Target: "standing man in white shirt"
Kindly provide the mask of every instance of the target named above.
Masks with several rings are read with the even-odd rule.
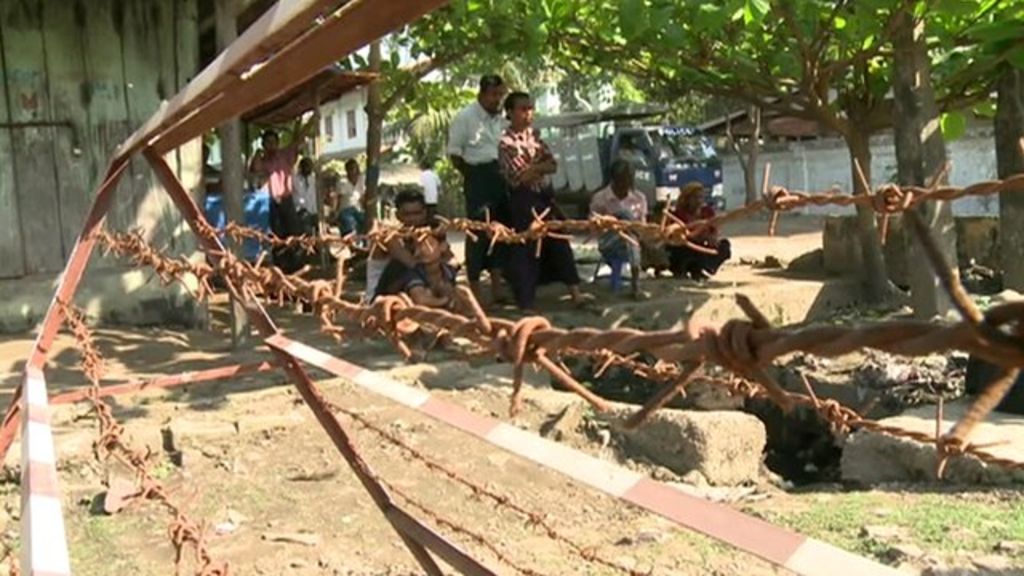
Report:
[[[317,195],[316,176],[312,159],[304,156],[300,159],[297,171],[293,179],[294,195],[297,200],[297,207],[303,233],[307,233],[316,228],[317,217],[319,213]]]
[[[485,75],[480,80],[478,98],[458,113],[451,124],[447,151],[455,168],[464,176],[466,216],[471,219],[483,221],[488,213],[492,220],[504,220],[508,197],[508,192],[498,161],[498,144],[507,123],[501,114],[501,103],[508,89],[498,75]],[[465,261],[470,287],[476,297],[480,299],[480,279],[483,270],[488,270],[490,276],[492,301],[500,300],[500,262],[498,258],[501,246],[497,246],[494,254],[489,254],[489,238],[479,234],[476,240],[467,237],[465,243],[466,248]]]
[[[437,208],[441,191],[442,184],[440,178],[433,168],[433,161],[429,159],[423,159],[420,164],[421,171],[420,182],[423,189],[424,199],[429,217],[432,218],[437,214]]]

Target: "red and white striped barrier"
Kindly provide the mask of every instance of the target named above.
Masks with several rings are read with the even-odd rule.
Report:
[[[21,573],[27,576],[69,576],[71,572],[61,501],[45,379],[40,369],[28,367],[26,373],[22,397],[22,444]]]
[[[842,576],[899,575],[898,570],[745,514],[730,507],[686,494],[669,486],[505,423],[473,413],[459,406],[434,398],[427,392],[401,384],[382,375],[334,357],[307,345],[277,335],[265,340],[269,346],[328,372],[350,380],[367,390],[434,418],[537,464],[557,471],[595,489],[659,515],[681,526],[719,540],[803,576]]]

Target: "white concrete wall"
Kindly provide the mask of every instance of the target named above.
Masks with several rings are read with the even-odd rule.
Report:
[[[770,183],[794,190],[813,192],[826,192],[835,188],[847,193],[852,190],[851,165],[846,145],[839,139],[788,143],[781,151],[776,144],[761,153],[757,170],[759,187],[765,162],[771,162]],[[952,185],[962,186],[996,178],[996,163],[994,142],[991,129],[974,128],[962,138],[947,145],[951,166],[950,181]],[[896,171],[895,152],[891,135],[872,138],[872,187],[878,186],[891,181]],[[737,158],[731,153],[723,156],[723,180],[729,209],[742,206],[745,196],[742,171]],[[998,197],[964,198],[953,203],[954,214],[962,216],[998,215]],[[804,214],[853,214],[853,208],[830,207],[806,207]]]
[[[358,89],[344,95],[337,100],[321,105],[321,122],[332,122],[333,128],[333,137],[328,141],[326,127],[321,125],[320,135],[323,140],[323,155],[330,157],[351,157],[362,153],[366,148],[366,139],[368,120],[365,110],[366,98],[366,89]],[[354,138],[349,136],[349,112],[355,112],[356,130]]]

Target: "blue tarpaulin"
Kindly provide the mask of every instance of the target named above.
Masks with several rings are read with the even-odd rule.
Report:
[[[244,222],[245,226],[269,233],[270,229],[270,197],[267,188],[263,187],[257,190],[248,192],[243,196]],[[221,195],[209,195],[206,199],[204,209],[205,215],[209,223],[219,231],[223,230],[227,220]],[[260,245],[258,241],[248,238],[243,244],[243,257],[250,261],[256,261],[260,252]]]

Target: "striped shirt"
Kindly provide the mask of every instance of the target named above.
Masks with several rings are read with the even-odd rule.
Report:
[[[506,129],[499,142],[499,160],[503,175],[511,187],[524,187],[538,191],[543,189],[546,185],[546,178],[539,179],[529,184],[520,181],[523,172],[533,164],[546,157],[551,159],[552,155],[547,145],[541,140],[537,131],[532,128],[516,132],[512,128]]]

